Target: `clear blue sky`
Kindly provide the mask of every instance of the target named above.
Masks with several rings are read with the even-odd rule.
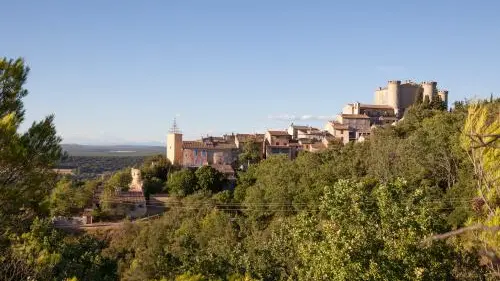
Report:
[[[290,1],[256,0],[108,1],[16,1],[2,0],[0,23],[0,56],[24,57],[32,69],[27,86],[31,93],[25,100],[28,123],[55,112],[57,129],[66,142],[92,143],[99,142],[163,142],[174,117],[178,115],[178,123],[188,139],[209,133],[244,132],[262,131],[267,128],[284,128],[291,122],[275,117],[311,115],[310,119],[294,122],[322,126],[324,116],[335,116],[344,104],[353,101],[372,102],[374,89],[392,79],[437,80],[440,87],[449,89],[451,101],[473,96],[484,97],[500,92],[500,16],[500,1]]]

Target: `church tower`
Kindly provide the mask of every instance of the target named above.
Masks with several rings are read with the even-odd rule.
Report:
[[[176,123],[176,119],[174,118],[173,124],[167,136],[167,158],[172,164],[177,165],[182,165],[182,145],[183,141],[182,140],[182,134]]]

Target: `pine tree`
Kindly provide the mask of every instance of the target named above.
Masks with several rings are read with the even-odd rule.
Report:
[[[0,221],[0,240],[7,238],[1,236],[9,232],[16,233],[28,229],[35,216],[42,216],[47,213],[41,202],[46,199],[50,191],[55,184],[55,175],[52,170],[61,156],[61,149],[59,145],[61,138],[57,136],[54,124],[54,116],[50,115],[41,121],[33,123],[29,129],[23,134],[18,133],[19,127],[23,120],[25,112],[22,99],[29,93],[24,87],[29,70],[22,59],[12,60],[0,57]]]

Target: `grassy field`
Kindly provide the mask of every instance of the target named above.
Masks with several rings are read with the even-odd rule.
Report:
[[[82,156],[95,157],[110,156],[127,157],[148,156],[160,154],[165,154],[165,146],[145,146],[123,145],[113,145],[107,146],[89,145],[67,144],[62,144],[62,149],[72,156]]]

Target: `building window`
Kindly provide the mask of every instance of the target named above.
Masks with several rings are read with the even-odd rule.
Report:
[[[276,145],[279,145],[279,142],[276,142]]]

